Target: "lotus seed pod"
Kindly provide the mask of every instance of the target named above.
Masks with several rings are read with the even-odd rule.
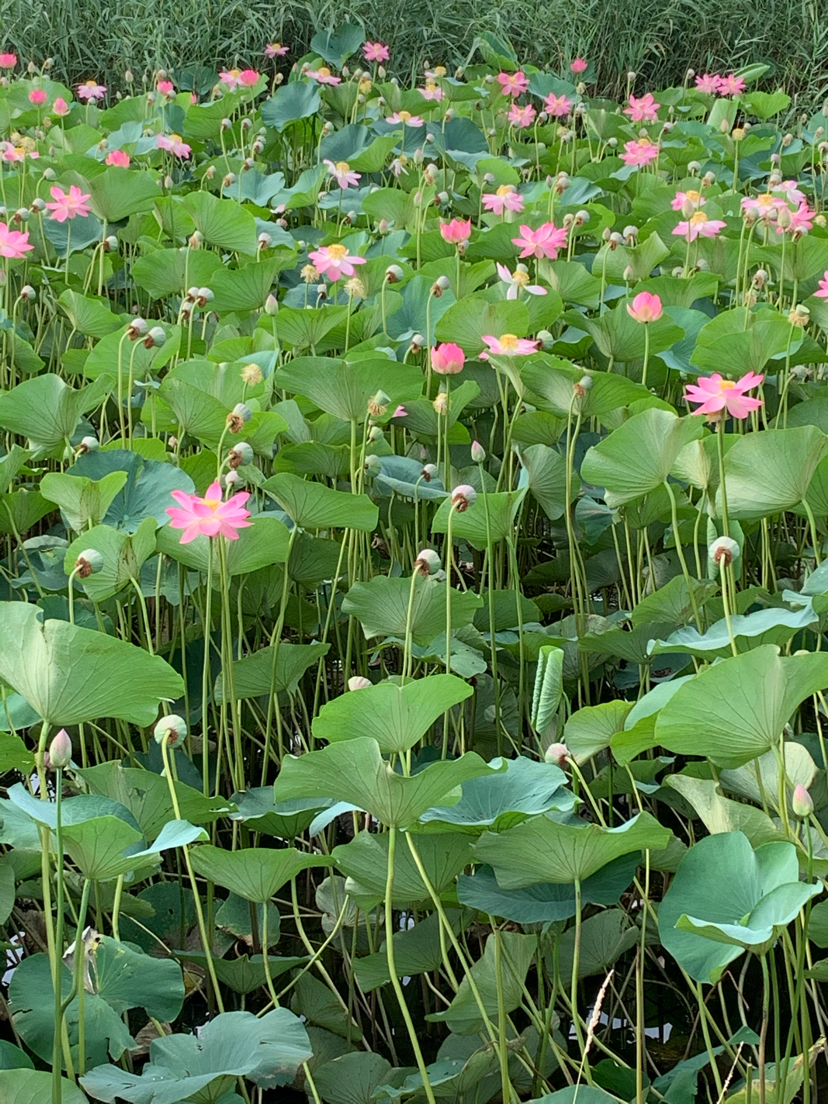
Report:
[[[719,566],[722,561],[726,567],[736,560],[740,557],[740,548],[738,543],[730,537],[722,536],[713,541],[709,546],[708,552],[710,558],[714,564]]]
[[[55,769],[63,769],[70,765],[72,753],[72,743],[70,738],[65,729],[60,729],[51,742],[48,749],[49,765]]]
[[[404,275],[403,269],[397,265],[391,265],[386,269],[385,276],[387,283],[396,283],[403,279]]]
[[[362,690],[372,686],[370,680],[362,676],[352,676],[347,681],[347,689],[350,691]]]
[[[418,573],[424,576],[434,576],[441,568],[441,563],[439,555],[433,549],[423,549],[418,554],[414,564],[414,570]]]
[[[21,299],[27,302],[34,302],[37,297],[37,293],[34,287],[30,285],[25,285],[21,288],[20,295]]]
[[[370,430],[368,436],[369,440],[373,442],[383,439],[384,435],[382,428],[378,426],[373,426]]]
[[[102,555],[98,550],[92,549],[83,550],[78,556],[73,571],[81,580],[101,571],[104,565],[104,559]]]
[[[549,745],[544,754],[545,762],[556,765],[563,768],[570,757],[570,752],[566,744],[558,742]]]
[[[242,480],[241,477],[237,471],[232,469],[220,476],[220,486],[224,489],[229,489],[241,484]]]
[[[162,327],[156,326],[149,330],[144,341],[145,347],[149,348],[154,347],[160,347],[164,345],[167,339],[167,335]]]
[[[243,403],[237,403],[234,407],[232,413],[239,418],[246,424],[252,417],[252,412],[248,406]]]
[[[99,447],[99,442],[97,438],[93,436],[85,436],[81,441],[80,448],[84,453],[97,451]]]
[[[154,740],[161,745],[166,741],[169,747],[177,747],[183,742],[187,735],[187,722],[179,715],[168,715],[159,720],[154,729]]]
[[[229,450],[228,459],[229,466],[234,470],[241,466],[252,463],[254,456],[253,450],[249,443],[245,442],[239,442]]]
[[[365,457],[364,468],[369,477],[373,478],[380,474],[382,470],[380,458],[373,454],[372,454]]]
[[[439,474],[439,470],[436,465],[430,463],[423,466],[421,474],[421,478],[428,482]]]
[[[536,335],[541,344],[542,349],[545,351],[550,351],[555,343],[555,339],[551,332],[547,330],[541,330]]]
[[[458,485],[452,492],[451,498],[452,508],[459,513],[464,512],[475,503],[477,496],[476,490],[471,485]]]

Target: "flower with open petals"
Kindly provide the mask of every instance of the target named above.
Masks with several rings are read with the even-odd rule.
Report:
[[[658,107],[651,92],[640,98],[630,95],[629,98],[629,106],[624,109],[624,114],[628,115],[632,121],[637,122],[641,121],[648,122],[654,122],[657,117]]]
[[[279,42],[271,42],[266,45],[264,52],[266,57],[270,59],[285,56],[288,52],[289,47]]]
[[[797,205],[806,202],[806,195],[802,192],[798,186],[798,182],[794,180],[783,181],[772,189],[774,195],[783,197],[790,203]]]
[[[702,193],[696,190],[689,190],[686,192],[677,192],[674,198],[671,202],[671,206],[674,211],[680,211],[689,207],[695,211],[704,204],[705,198]]]
[[[430,356],[432,369],[438,374],[456,374],[463,370],[465,359],[464,351],[455,343],[443,343],[438,346],[432,347]]]
[[[526,92],[529,86],[529,82],[524,73],[520,71],[513,73],[501,72],[497,75],[496,80],[501,86],[503,94],[508,95],[514,98]]]
[[[363,52],[364,56],[367,61],[380,63],[389,60],[389,47],[379,42],[373,42],[366,41],[363,46]]]
[[[400,124],[410,127],[421,127],[426,124],[422,118],[405,110],[398,111],[400,112],[395,112],[390,116],[386,117],[385,122],[389,124]]]
[[[346,189],[352,186],[356,187],[360,179],[360,174],[350,169],[348,162],[344,161],[334,162],[327,159],[323,161],[330,175],[334,177],[338,185],[342,189]]]
[[[552,117],[563,117],[567,115],[571,112],[574,103],[563,94],[558,96],[551,92],[546,98],[544,102],[544,108],[548,115]]]
[[[509,300],[518,298],[520,291],[525,291],[529,294],[539,296],[547,294],[547,290],[541,286],[531,284],[529,275],[525,265],[517,265],[515,272],[511,272],[507,266],[497,263],[496,267],[500,280],[509,285],[506,297]]]
[[[77,185],[71,185],[68,193],[63,191],[59,186],[54,186],[49,190],[55,202],[47,202],[45,206],[53,213],[49,216],[53,221],[61,222],[78,217],[85,217],[91,212],[87,202],[91,197],[89,193],[83,193]]]
[[[249,68],[241,71],[238,78],[240,86],[248,88],[255,86],[259,80],[260,74],[255,70]]]
[[[580,57],[576,57],[570,64],[570,69],[574,74],[578,75],[586,71],[588,64],[586,60]]]
[[[0,222],[0,256],[10,259],[23,259],[26,253],[35,247],[29,243],[29,233],[13,230],[4,222]]]
[[[555,260],[559,249],[566,245],[567,237],[567,228],[558,228],[551,222],[546,222],[535,231],[525,224],[520,224],[520,237],[511,239],[513,244],[519,247],[521,251],[519,255],[521,259],[532,257],[539,259],[545,258]]]
[[[106,86],[100,85],[93,80],[88,80],[77,87],[77,94],[79,99],[89,102],[103,99],[107,91]]]
[[[472,228],[471,219],[463,220],[454,218],[447,223],[441,223],[440,228],[440,233],[443,240],[449,244],[459,245],[469,240]]]
[[[510,185],[502,185],[497,188],[495,192],[482,195],[481,199],[483,208],[498,215],[503,215],[506,210],[520,213],[524,207],[524,198],[518,194],[514,186]]]
[[[683,236],[687,242],[691,242],[700,237],[714,238],[727,226],[723,220],[710,219],[703,211],[696,211],[688,220],[679,222],[672,232],[673,235]]]
[[[306,75],[321,84],[326,84],[331,86],[335,86],[341,83],[342,78],[335,76],[327,66],[321,66],[316,70],[307,70]]]
[[[746,87],[744,79],[736,75],[732,72],[726,76],[720,77],[717,90],[721,96],[726,96],[730,95],[735,96],[743,92]]]
[[[241,70],[234,68],[233,69],[221,71],[219,75],[221,83],[231,92],[235,91],[239,87]]]
[[[309,258],[319,274],[335,282],[342,276],[353,276],[355,272],[354,266],[367,263],[365,258],[355,255],[349,255],[347,248],[339,243],[335,243],[309,253]]]
[[[189,144],[185,143],[180,135],[176,134],[167,135],[159,134],[156,139],[156,144],[158,148],[170,153],[179,158],[184,159],[188,158],[191,153],[191,148]]]
[[[170,528],[183,530],[181,544],[189,543],[201,535],[212,537],[220,535],[231,541],[239,538],[238,530],[250,526],[250,511],[243,507],[249,497],[249,492],[239,492],[227,501],[223,501],[221,485],[215,480],[208,488],[204,498],[179,490],[172,491],[172,497],[179,503],[179,507],[168,507],[165,512],[171,517]]]
[[[741,206],[744,211],[753,211],[758,218],[769,218],[772,212],[776,212],[787,205],[783,196],[777,196],[768,191],[754,197],[744,197],[741,201]]]
[[[129,167],[130,161],[129,155],[124,150],[113,150],[105,157],[105,162],[108,166],[123,167]]]
[[[639,166],[648,164],[657,158],[659,154],[659,148],[647,138],[636,139],[625,143],[625,152],[620,155],[622,161],[629,165]]]
[[[720,84],[723,78],[719,75],[715,74],[707,74],[697,75],[695,79],[695,86],[697,91],[707,94],[717,94],[720,89]]]
[[[762,401],[745,394],[762,383],[764,376],[749,372],[735,382],[725,379],[717,372],[708,377],[702,376],[698,378],[697,384],[690,384],[686,386],[684,397],[689,403],[699,404],[693,413],[713,416],[710,420],[719,420],[725,411],[734,418],[741,419],[747,418],[750,412],[762,406]]]
[[[812,229],[813,225],[812,219],[815,217],[816,212],[809,209],[808,205],[804,200],[795,211],[789,211],[789,217],[786,221],[787,225],[784,226],[780,215],[778,215],[778,223],[775,229],[777,234],[781,234],[786,230],[793,234],[797,233],[802,234]]]
[[[643,291],[633,298],[632,303],[626,304],[627,311],[634,320],[641,323],[650,323],[658,320],[663,314],[662,302],[658,295]]]
[[[536,116],[536,110],[531,104],[521,105],[514,103],[511,107],[508,113],[508,120],[510,124],[520,129],[531,126]]]
[[[512,334],[502,334],[500,338],[490,335],[484,335],[482,339],[489,348],[480,354],[480,359],[489,359],[490,355],[499,355],[512,357],[517,356],[529,355],[537,351],[539,345],[538,341],[527,339],[521,339]]]
[[[9,69],[14,68],[17,64],[18,58],[14,53],[6,52],[4,53],[0,53],[0,68],[5,69]]]
[[[441,101],[445,96],[444,90],[433,80],[426,80],[425,87],[418,90],[425,99],[433,101]]]
[[[827,270],[819,283],[818,289],[814,292],[814,296],[829,301],[829,270]]]

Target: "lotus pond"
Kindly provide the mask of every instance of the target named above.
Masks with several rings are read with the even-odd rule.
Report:
[[[576,1104],[809,1104],[819,1098],[826,1048],[827,114],[799,114],[757,67],[648,90],[630,73],[624,104],[594,96],[591,63],[577,57],[562,74],[521,66],[509,44],[487,36],[463,72],[433,67],[410,89],[385,74],[388,50],[348,24],[296,62],[275,42],[258,69],[176,69],[113,92],[94,80],[72,90],[3,53],[0,92],[0,433],[0,910],[8,966],[0,991],[0,1098],[4,1103],[279,1104]]]

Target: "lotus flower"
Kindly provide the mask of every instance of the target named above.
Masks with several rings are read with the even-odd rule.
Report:
[[[459,245],[469,240],[472,228],[471,219],[467,220],[462,220],[454,217],[450,222],[440,224],[440,233],[444,241],[450,244]]]
[[[170,528],[183,530],[181,544],[189,543],[201,535],[212,537],[221,535],[230,540],[238,539],[238,530],[251,525],[248,519],[251,512],[243,507],[249,497],[249,492],[239,492],[226,502],[222,499],[222,490],[218,482],[213,482],[208,488],[204,498],[179,490],[172,491],[172,497],[179,503],[179,507],[168,507],[166,513],[171,517]]]
[[[339,243],[335,243],[309,253],[309,258],[319,274],[325,276],[334,283],[343,275],[353,276],[355,272],[354,266],[366,263],[366,259],[355,255],[349,255],[347,248]]]
[[[539,345],[538,341],[527,339],[520,339],[516,336],[511,334],[502,334],[500,338],[485,334],[482,339],[489,348],[480,354],[480,359],[488,359],[491,354],[511,357],[529,355],[537,351]]]
[[[501,86],[503,93],[514,98],[526,92],[529,86],[529,82],[523,72],[519,71],[514,73],[501,72],[497,75],[496,80]]]
[[[438,374],[456,374],[463,370],[465,359],[464,350],[454,343],[443,343],[431,349],[431,367]]]
[[[641,323],[650,323],[658,320],[663,315],[662,302],[658,295],[643,291],[634,297],[633,302],[627,304],[627,311],[634,320]]]
[[[735,382],[724,379],[718,372],[708,377],[699,377],[696,385],[690,384],[686,386],[684,397],[689,403],[699,404],[694,413],[714,416],[712,420],[720,420],[723,410],[736,419],[746,419],[750,412],[762,406],[762,401],[745,394],[750,390],[762,384],[764,376],[749,372]]]
[[[630,94],[629,101],[629,106],[624,109],[624,114],[628,115],[634,122],[642,121],[647,122],[654,122],[657,117],[658,107],[651,92],[638,99],[634,96]]]
[[[727,226],[723,220],[710,219],[703,211],[697,211],[686,221],[680,221],[671,234],[683,236],[687,242],[691,242],[700,237],[714,238]]]
[[[512,239],[513,244],[519,247],[521,251],[519,255],[521,259],[529,257],[556,259],[558,250],[566,244],[568,231],[564,228],[558,228],[551,222],[546,222],[534,232],[526,223],[520,226],[520,237]]]

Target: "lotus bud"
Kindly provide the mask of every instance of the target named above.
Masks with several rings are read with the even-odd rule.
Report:
[[[459,513],[464,512],[475,503],[477,497],[477,493],[473,487],[469,485],[459,485],[452,490],[451,498],[452,508]]]
[[[384,218],[379,221],[377,228],[378,232],[381,236],[388,234],[390,230],[390,223]],[[390,266],[392,269],[400,266]]]
[[[421,478],[426,482],[430,482],[432,478],[438,475],[439,470],[436,465],[429,463],[424,466],[421,473]]]
[[[433,549],[424,549],[419,552],[414,564],[414,571],[419,574],[426,577],[436,575],[441,568],[441,561],[439,555]]]
[[[264,310],[267,315],[272,317],[277,314],[279,307],[277,298],[271,293],[269,293],[264,304]]]
[[[814,802],[807,788],[802,783],[795,786],[792,797],[792,809],[796,817],[804,819],[807,818],[813,813],[814,807]]]
[[[81,441],[78,451],[83,454],[90,452],[98,451],[99,446],[99,442],[97,438],[93,436],[85,436]]]
[[[482,464],[486,459],[486,452],[482,445],[476,440],[474,440],[471,445],[470,450],[472,462],[476,464]]]
[[[714,564],[719,566],[721,562],[727,567],[740,557],[740,548],[738,543],[731,538],[726,536],[722,536],[714,540],[709,546],[708,552],[710,558]]]
[[[232,470],[237,470],[240,466],[250,464],[253,460],[254,455],[252,447],[246,442],[239,442],[230,449],[228,455],[228,462]]]
[[[369,477],[374,478],[381,473],[382,470],[380,458],[373,454],[366,456],[364,464],[364,470]]]
[[[626,283],[629,283],[635,280],[635,272],[631,265],[625,267],[623,274],[623,278]]]
[[[355,691],[365,689],[373,686],[370,680],[362,676],[352,676],[347,681],[347,689],[350,691]]]
[[[690,219],[693,215],[696,209],[691,200],[686,198],[681,205],[681,213],[684,219]]]
[[[72,753],[72,743],[70,738],[65,729],[60,729],[50,743],[48,750],[49,765],[54,769],[63,769],[70,765]]]
[[[391,284],[398,282],[404,278],[404,270],[398,265],[393,264],[387,267],[385,274],[386,281]]]
[[[570,757],[570,752],[566,744],[559,742],[549,745],[544,754],[545,762],[556,765],[562,769]]]
[[[792,220],[791,211],[787,208],[783,208],[779,210],[777,220],[778,224],[783,230],[787,230],[791,226]]]
[[[94,549],[88,549],[83,551],[78,555],[73,570],[74,574],[79,578],[84,579],[101,571],[104,565],[104,559],[101,553]]]
[[[368,403],[367,410],[370,415],[376,416],[380,416],[384,415],[391,400],[389,396],[382,390],[378,390]]]
[[[187,723],[180,715],[168,715],[159,720],[154,729],[154,740],[162,746],[166,741],[169,747],[177,747],[183,742],[187,735]]]

